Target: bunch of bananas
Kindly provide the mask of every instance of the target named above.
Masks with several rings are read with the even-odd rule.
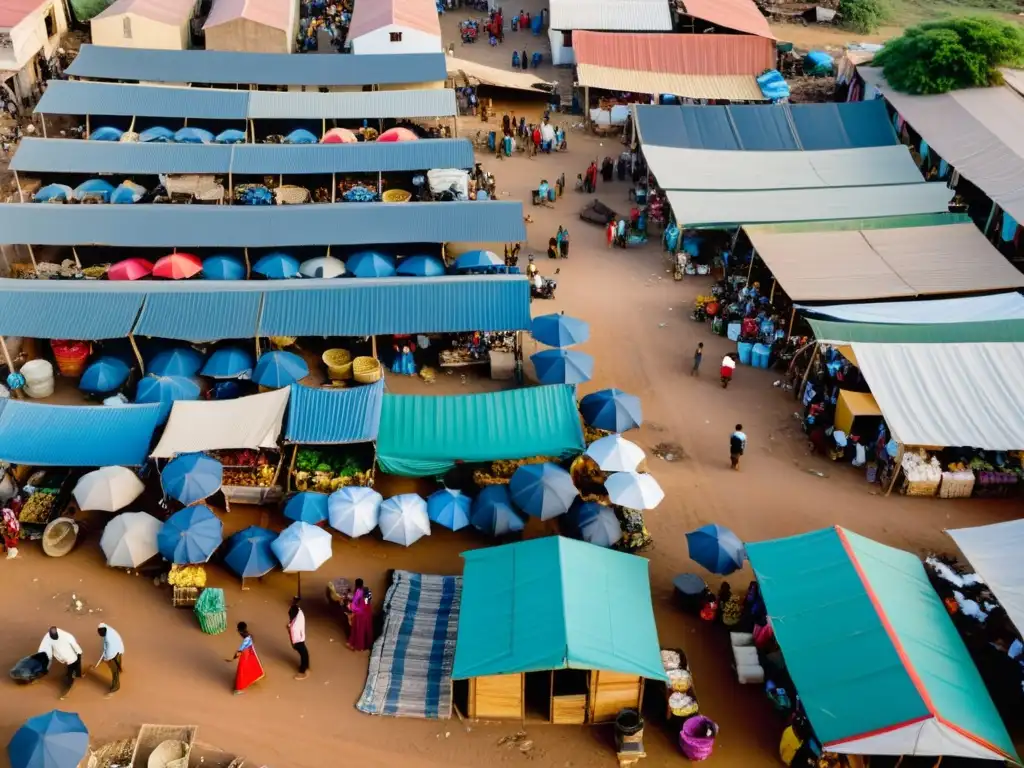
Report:
[[[189,587],[202,588],[206,587],[207,577],[204,566],[200,565],[172,565],[168,578],[168,583],[173,586],[180,587]]]

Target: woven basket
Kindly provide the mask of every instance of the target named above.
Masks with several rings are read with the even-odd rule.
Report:
[[[382,200],[385,203],[405,203],[410,201],[412,196],[411,192],[399,189],[392,189],[383,193]]]
[[[308,203],[311,198],[309,190],[302,187],[291,185],[286,185],[277,188],[274,192],[278,204],[301,204]]]
[[[77,378],[82,375],[91,351],[91,345],[85,345],[69,348],[53,346],[54,357],[60,375],[67,378]]]
[[[51,557],[60,557],[69,553],[75,545],[78,533],[78,526],[71,518],[60,517],[50,522],[44,529],[42,540],[42,548],[45,554]]]
[[[274,336],[269,338],[271,343],[276,349],[284,349],[297,343],[297,337],[287,336]]]
[[[328,376],[331,380],[342,381],[351,379],[353,375],[353,365],[351,353],[347,350],[343,349],[329,349],[322,356],[322,360],[328,371]]]
[[[353,362],[353,376],[356,382],[364,384],[374,383],[380,380],[383,374],[380,362],[375,357],[357,357]]]
[[[932,480],[913,481],[905,480],[900,492],[904,495],[913,496],[935,496],[939,491],[940,480]]]
[[[172,602],[172,606],[177,608],[190,607],[194,607],[199,595],[199,589],[195,587],[181,587],[173,586]]]

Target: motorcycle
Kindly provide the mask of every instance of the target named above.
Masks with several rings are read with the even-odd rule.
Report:
[[[531,283],[531,298],[542,299],[554,299],[557,286],[557,282],[553,279],[540,277],[538,281]]]

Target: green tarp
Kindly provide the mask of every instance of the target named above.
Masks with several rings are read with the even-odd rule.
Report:
[[[610,671],[665,680],[650,594],[649,567],[647,559],[556,536],[466,552],[453,679],[463,679],[491,675],[573,668]]]
[[[975,343],[998,342],[1024,342],[1024,320],[1018,319],[979,322],[916,324],[886,324],[839,322],[807,318],[817,340],[835,343]]]
[[[564,385],[530,387],[486,394],[452,396],[384,395],[378,442],[378,462],[383,470],[391,474],[416,477],[444,474],[458,462],[478,462],[546,456],[566,458],[583,452],[585,446],[573,387]]]
[[[876,229],[902,229],[916,227],[927,227],[954,224],[971,223],[970,217],[965,214],[935,213],[933,214],[916,214],[875,218],[843,219],[765,224],[752,225],[744,228],[776,233],[822,232],[834,231],[856,231]]]
[[[917,557],[837,527],[786,538],[747,545],[747,552],[791,676],[818,737],[827,748],[855,754],[945,755],[1017,760],[1012,743],[969,653]]]

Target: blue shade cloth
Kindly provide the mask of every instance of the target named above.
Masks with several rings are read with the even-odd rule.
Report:
[[[741,569],[746,556],[743,542],[729,529],[713,523],[687,533],[686,537],[691,559],[712,573],[719,575],[727,575]]]
[[[343,389],[325,388],[319,389],[296,384],[292,387],[284,436],[287,442],[302,444],[340,444],[376,441],[379,428],[384,389],[384,383],[382,379],[374,384]]]
[[[512,501],[523,511],[532,516],[547,520],[566,513],[578,495],[570,474],[562,468],[550,463],[521,465],[512,476],[509,486]]]
[[[232,535],[226,543],[225,564],[237,575],[242,578],[259,578],[273,570],[278,564],[270,546],[277,536],[274,532],[257,526],[250,526]]]
[[[54,710],[48,713],[31,718],[17,730],[7,746],[11,768],[75,768],[88,752],[89,740],[88,731],[78,714]]]
[[[203,259],[202,274],[205,279],[212,280],[243,280],[246,276],[246,268],[241,258],[228,254],[219,254]]]
[[[247,377],[251,375],[254,364],[252,353],[237,347],[223,347],[214,351],[207,360],[200,371],[202,375],[213,378],[230,379]]]
[[[217,134],[214,138],[214,143],[221,144],[237,144],[245,142],[247,137],[245,132],[237,129],[227,129]]]
[[[125,384],[130,374],[129,366],[117,357],[104,356],[89,364],[83,373],[79,382],[79,387],[82,391],[90,393],[103,394],[115,391]]]
[[[396,269],[397,275],[415,277],[434,277],[444,275],[446,271],[445,267],[442,261],[435,257],[423,255],[414,255],[400,260]]]
[[[483,269],[504,265],[504,260],[492,252],[485,250],[468,251],[458,257],[453,265],[456,270]]]
[[[296,129],[285,136],[283,143],[288,144],[314,144],[318,143],[318,138],[308,130],[304,129]]]
[[[288,254],[274,252],[261,257],[252,267],[253,273],[260,275],[269,279],[287,279],[299,276],[300,262]]]
[[[197,383],[189,378],[178,376],[158,376],[150,374],[141,379],[137,388],[135,402],[143,404],[148,403],[157,403],[161,404],[160,417],[161,423],[167,422],[174,401],[182,400],[198,400],[200,395],[200,389]]]
[[[163,126],[154,126],[139,133],[139,143],[165,143],[174,141],[175,133],[169,129]]]
[[[66,185],[53,183],[45,186],[39,189],[33,196],[33,201],[38,202],[50,202],[56,200],[62,200],[67,203],[73,199],[73,190]]]
[[[613,432],[623,432],[640,426],[643,422],[641,402],[638,397],[626,393],[619,389],[611,388],[589,394],[580,400],[580,410],[587,424],[595,428]]]
[[[202,366],[202,355],[196,350],[186,347],[176,347],[158,352],[147,364],[147,371],[157,376],[170,376],[191,377],[198,374]]]
[[[309,368],[301,356],[290,352],[277,350],[264,353],[257,362],[253,374],[253,380],[256,384],[271,388],[279,388],[289,386],[309,375]]]
[[[514,508],[508,487],[504,485],[491,485],[483,488],[472,503],[471,523],[474,528],[491,536],[498,537],[524,530],[525,521],[518,511]]]
[[[552,349],[533,354],[530,358],[534,365],[538,381],[543,384],[579,384],[590,380],[593,374],[594,360],[592,356],[574,350]]]
[[[361,251],[350,256],[346,261],[346,267],[353,276],[359,278],[384,278],[394,276],[396,272],[394,261],[391,257],[376,251]]]
[[[155,292],[147,296],[133,331],[137,335],[191,342],[215,341],[225,339],[253,339],[253,330],[258,324],[262,296],[258,289],[259,283],[237,281],[229,284],[233,286],[247,286],[248,290],[219,290],[229,283],[210,283],[195,281],[186,286],[175,286],[176,290]],[[147,281],[147,285],[158,285]]]
[[[294,495],[288,500],[283,509],[283,516],[290,520],[303,522],[314,525],[326,522],[328,518],[328,496],[322,493],[308,492],[302,492]]]
[[[88,138],[93,141],[102,142],[119,142],[124,132],[118,129],[108,126],[103,126],[98,128],[90,134]]]
[[[167,495],[187,505],[203,500],[219,490],[222,484],[223,470],[221,462],[202,453],[188,453],[179,456],[169,462],[161,473],[162,488]]]
[[[440,489],[427,498],[427,512],[431,521],[451,530],[457,531],[470,525],[470,516],[472,499],[468,496],[459,491],[450,489]]]
[[[223,527],[219,518],[206,506],[199,505],[187,507],[173,514],[164,524],[157,536],[158,551],[166,560],[178,565],[199,564],[206,563],[223,540]]]
[[[586,342],[590,336],[589,325],[584,321],[561,314],[551,314],[535,317],[531,326],[531,333],[536,341],[554,347],[565,347]]]

